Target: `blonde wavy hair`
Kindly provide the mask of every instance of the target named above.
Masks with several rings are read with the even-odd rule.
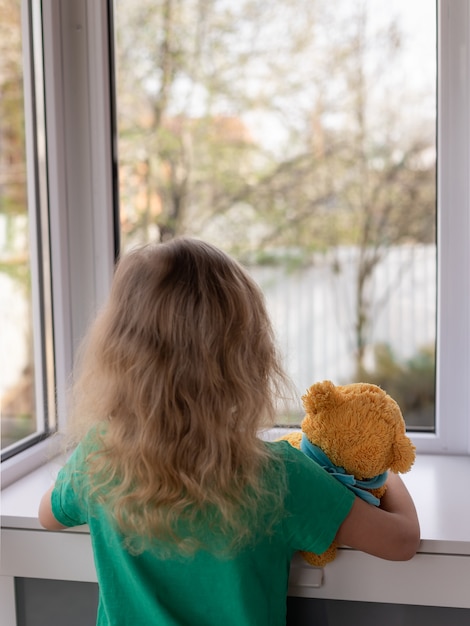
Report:
[[[272,328],[260,289],[239,263],[209,243],[189,238],[178,238],[166,243],[145,246],[127,253],[118,263],[108,303],[92,325],[82,346],[71,397],[70,437],[75,443],[94,432],[96,451],[89,454],[87,468],[94,493],[103,501],[134,552],[138,552],[156,538],[187,553],[207,544],[208,532],[219,538],[233,550],[274,525],[281,514],[285,487],[280,463],[273,462],[272,453],[259,437],[259,431],[274,424],[278,399],[291,388],[277,353]]]

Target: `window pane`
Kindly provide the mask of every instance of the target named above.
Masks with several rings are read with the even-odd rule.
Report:
[[[428,0],[405,1],[299,0],[241,0],[235,4],[219,0],[177,2],[170,0],[115,0],[117,96],[122,247],[185,233],[215,242],[247,264],[264,290],[289,371],[301,394],[315,381],[328,378],[339,384],[360,380],[378,383],[400,403],[410,429],[434,430],[436,303],[436,139],[436,5]],[[288,416],[279,416],[280,423],[298,423],[303,412],[299,401]]]
[[[0,317],[1,339],[0,380],[2,460],[18,449],[17,444],[28,445],[47,432],[47,381],[52,373],[43,367],[46,341],[45,324],[45,308],[48,304],[47,289],[40,270],[37,257],[38,241],[42,238],[40,213],[31,215],[29,207],[33,207],[42,195],[37,184],[44,166],[44,160],[28,170],[27,145],[27,126],[25,105],[32,106],[32,102],[25,103],[25,72],[22,33],[21,2],[13,0],[3,0],[0,39]],[[39,122],[36,117],[33,124],[35,136],[33,143],[35,155],[44,152],[44,146],[40,147],[42,137]],[[48,254],[47,247],[43,247],[40,261],[46,263]],[[33,87],[32,72],[27,78],[31,83],[31,94]],[[35,181],[29,180],[32,171]]]

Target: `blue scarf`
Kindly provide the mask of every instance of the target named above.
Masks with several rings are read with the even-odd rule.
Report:
[[[303,432],[300,446],[300,450],[357,495],[370,504],[377,506],[380,504],[380,500],[367,490],[379,488],[385,484],[387,476],[387,471],[373,478],[361,480],[356,479],[353,475],[347,474],[345,469],[335,465],[323,451],[317,446],[310,442]]]

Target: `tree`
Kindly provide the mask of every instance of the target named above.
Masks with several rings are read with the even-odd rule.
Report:
[[[248,114],[280,118],[288,114],[293,85],[301,82],[299,73],[292,70],[292,60],[300,59],[310,47],[308,24],[298,18],[300,8],[307,19],[313,19],[311,10],[305,11],[305,3],[295,0],[288,4],[278,1],[266,5],[252,0],[232,4],[216,0],[181,2],[174,0],[159,3],[144,1],[137,4],[122,1],[117,4],[118,91],[119,95],[122,178],[125,182],[122,195],[126,229],[133,232],[146,230],[150,221],[157,222],[161,232],[196,232],[214,215],[223,215],[236,206],[258,201],[252,190],[259,187],[261,198],[279,165],[279,158],[250,133],[245,119]],[[272,39],[272,30],[284,31],[286,13],[291,17],[291,30],[302,31],[291,40]],[[256,205],[257,221],[272,220],[272,213]],[[289,154],[285,164],[294,163],[297,155]],[[135,175],[144,162],[144,176]],[[130,189],[133,182],[140,191]]]
[[[7,232],[11,226],[9,217],[25,214],[27,205],[26,190],[26,170],[23,97],[23,82],[20,33],[21,27],[20,5],[6,0],[0,0],[0,7],[2,18],[0,25],[0,143],[1,147],[0,158],[0,213],[8,223]]]
[[[249,263],[273,250],[272,258],[280,259],[295,247],[304,263],[312,262],[312,253],[327,249],[337,272],[342,270],[341,248],[348,245],[355,250],[355,310],[351,333],[358,377],[362,373],[375,309],[384,305],[391,293],[382,295],[381,303],[373,300],[372,286],[376,268],[391,246],[435,242],[435,199],[434,112],[423,108],[422,87],[403,80],[403,56],[408,43],[397,19],[380,22],[381,0],[372,2],[277,0],[267,3],[251,0],[229,3],[222,0],[163,0],[159,2],[118,0],[118,56],[124,227],[136,239],[185,233],[211,238]]]
[[[410,95],[399,82],[389,85],[382,79],[383,68],[390,65],[390,58],[399,60],[402,44],[401,36],[395,24],[371,37],[368,31],[368,12],[363,4],[348,23],[349,37],[345,37],[342,46],[330,57],[334,68],[341,61],[344,72],[343,108],[349,139],[335,155],[333,165],[335,177],[340,181],[335,199],[335,212],[343,217],[328,225],[330,243],[334,246],[346,241],[356,247],[356,312],[354,324],[356,375],[360,378],[364,368],[364,359],[373,313],[370,290],[375,269],[391,246],[412,242],[431,243],[435,241],[435,165],[433,152],[434,130],[432,118],[423,120],[410,119],[407,123],[403,112],[410,109],[407,105]]]

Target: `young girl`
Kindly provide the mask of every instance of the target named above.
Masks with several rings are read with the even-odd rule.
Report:
[[[83,348],[73,387],[70,434],[78,445],[53,486],[42,498],[38,517],[45,528],[56,530],[85,523],[89,525],[100,590],[98,625],[227,626],[281,626],[286,620],[286,595],[290,560],[297,549],[322,553],[333,540],[384,558],[402,560],[411,558],[419,544],[419,528],[414,506],[400,478],[392,474],[380,509],[365,503],[287,442],[265,443],[259,437],[260,430],[273,424],[278,400],[286,385],[261,291],[238,263],[208,243],[184,238],[135,250],[119,262],[108,302],[90,329]]]

